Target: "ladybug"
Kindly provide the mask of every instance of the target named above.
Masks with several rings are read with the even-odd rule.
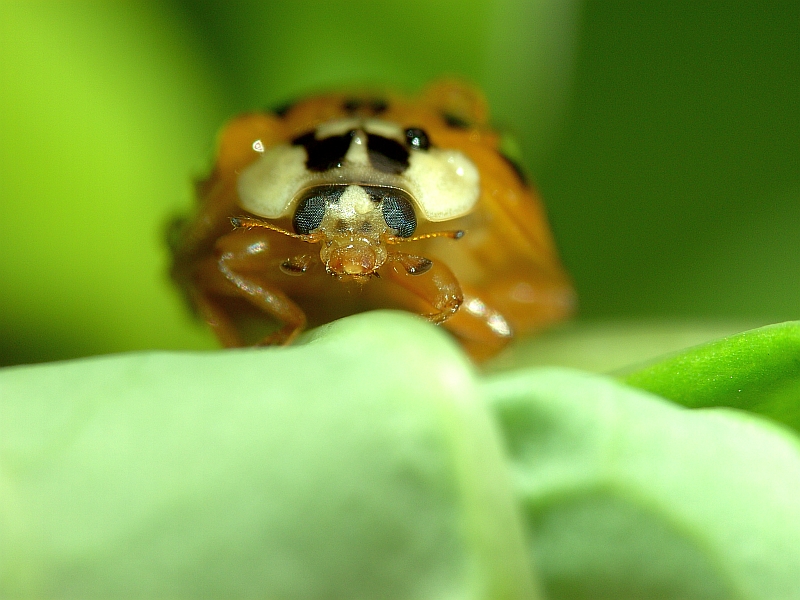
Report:
[[[487,105],[478,91],[461,82],[446,80],[430,86],[415,100],[396,95],[333,93],[305,99],[275,111],[246,114],[233,119],[221,133],[216,161],[210,176],[196,184],[199,208],[195,217],[182,223],[172,240],[172,276],[225,346],[289,344],[304,328],[374,308],[396,308],[413,311],[449,330],[476,361],[491,357],[514,336],[530,332],[570,315],[574,304],[573,288],[559,261],[540,199],[518,168],[500,149],[500,136],[488,126]]]

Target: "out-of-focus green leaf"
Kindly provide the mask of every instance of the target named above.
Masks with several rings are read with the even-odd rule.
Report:
[[[484,386],[503,428],[532,536],[532,554],[548,599],[603,599],[748,599],[800,599],[800,446],[792,435],[762,419],[728,409],[687,410],[604,377],[557,369],[542,369],[492,376]]]
[[[683,352],[628,375],[625,380],[628,384],[650,391],[688,407],[727,406],[746,410],[770,417],[800,431],[800,322],[795,321],[760,328],[709,343]]]
[[[503,371],[534,366],[562,366],[600,373],[631,369],[632,365],[641,365],[667,354],[751,328],[754,324],[713,321],[690,321],[642,319],[609,321],[576,321],[563,324],[534,336],[516,340],[502,353],[484,366],[489,371]]]
[[[165,234],[168,219],[192,206],[191,179],[206,170],[216,131],[229,114],[221,105],[219,90],[192,35],[162,3],[18,2],[0,0],[0,293],[0,364],[48,360],[86,354],[144,348],[214,347],[210,336],[200,329],[191,329],[188,313],[167,279],[168,263]]]
[[[428,323],[402,313],[369,313],[315,330],[300,347],[191,354],[134,354],[0,370],[0,597],[278,598],[393,598],[536,599],[518,507],[513,495],[495,424],[480,397],[471,367],[452,342]]]

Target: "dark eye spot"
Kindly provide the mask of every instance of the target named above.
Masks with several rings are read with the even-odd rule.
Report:
[[[340,186],[319,186],[309,190],[299,203],[292,220],[293,227],[296,233],[306,235],[319,227],[324,216],[328,205],[339,201],[344,191],[344,187]]]
[[[353,136],[355,132],[351,130],[347,133],[342,135],[329,137],[321,140],[316,139],[315,132],[308,132],[292,140],[292,145],[300,145],[304,147],[307,154],[306,166],[310,171],[320,172],[341,166],[342,161],[348,150]]]
[[[429,138],[424,130],[420,128],[410,128],[405,131],[406,140],[410,147],[421,150],[428,150],[430,146]]]
[[[378,135],[368,134],[368,152],[371,165],[376,169],[387,173],[400,174],[408,168],[409,164],[409,151],[401,144],[395,140]]]
[[[398,195],[386,195],[383,200],[382,209],[383,216],[385,221],[389,227],[397,232],[396,235],[400,237],[409,237],[413,235],[417,225],[417,221],[414,209],[408,200]]]
[[[451,113],[445,113],[442,113],[442,117],[448,127],[459,129],[467,129],[470,127],[470,123],[458,116]]]

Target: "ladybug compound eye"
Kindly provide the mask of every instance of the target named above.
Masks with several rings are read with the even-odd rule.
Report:
[[[407,142],[411,148],[422,150],[428,150],[430,147],[430,143],[427,134],[423,129],[417,128],[408,128],[405,132]]]
[[[398,237],[411,237],[416,229],[417,223],[416,215],[413,207],[409,201],[401,196],[392,194],[388,195],[383,198],[382,211],[384,219],[388,226],[396,231]]]
[[[417,228],[417,216],[411,198],[408,193],[400,188],[362,185],[361,187],[375,205],[379,205],[384,221],[389,228],[393,230],[398,237],[411,237]]]
[[[294,229],[296,233],[306,235],[318,228],[325,214],[326,204],[324,197],[318,196],[312,196],[304,199],[299,204],[292,221]]]
[[[292,220],[293,227],[296,233],[306,235],[319,227],[329,204],[338,202],[342,195],[345,188],[341,186],[318,186],[308,191],[301,199],[298,205]]]

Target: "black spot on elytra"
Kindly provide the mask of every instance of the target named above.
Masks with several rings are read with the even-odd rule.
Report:
[[[298,205],[292,220],[293,227],[296,233],[306,235],[318,228],[323,218],[328,205],[339,201],[345,189],[344,186],[329,185],[327,186],[318,186],[309,190],[300,201]]]
[[[292,101],[290,102],[286,102],[279,105],[269,110],[271,112],[279,117],[283,118],[296,103],[296,102]]]
[[[501,157],[514,171],[521,183],[526,186],[529,184],[527,175],[522,168],[517,162],[510,158],[506,155],[501,152],[499,154]]]
[[[430,142],[426,132],[420,128],[408,128],[405,132],[406,139],[408,144],[411,148],[422,150],[428,150],[430,147]]]
[[[353,98],[344,100],[342,105],[342,109],[349,113],[355,113],[362,105],[362,101],[357,99],[351,99]]]
[[[400,143],[395,140],[378,135],[368,134],[368,153],[371,165],[376,169],[383,172],[395,174],[399,174],[405,171],[409,166],[409,150]]]
[[[447,112],[443,112],[441,116],[445,122],[448,127],[459,129],[467,129],[471,126],[469,122],[458,116]]]
[[[385,100],[376,98],[368,99],[348,98],[343,102],[342,107],[345,111],[352,114],[361,110],[365,110],[374,115],[378,115],[384,112],[388,108],[388,104]]]
[[[378,115],[386,111],[388,107],[388,103],[384,100],[380,99],[374,99],[370,101],[370,107],[374,115]]]
[[[300,145],[304,147],[307,154],[306,166],[310,171],[321,172],[340,166],[348,150],[355,132],[352,130],[343,135],[333,136],[320,140],[316,139],[314,131],[299,136],[292,141],[292,145]]]

